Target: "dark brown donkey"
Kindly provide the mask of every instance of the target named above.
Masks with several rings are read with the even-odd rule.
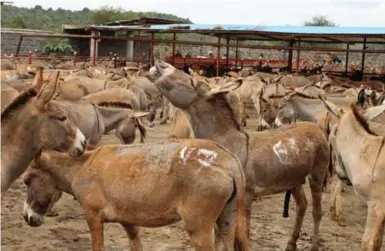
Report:
[[[1,114],[1,197],[3,198],[5,193],[15,180],[26,170],[36,154],[45,149],[50,149],[64,152],[68,151],[71,156],[78,156],[83,154],[86,145],[84,136],[81,132],[64,114],[64,111],[50,101],[55,90],[59,73],[58,71],[55,78],[49,83],[42,88],[42,69],[40,68],[34,79],[34,85],[23,92],[17,97],[5,108]]]
[[[313,201],[313,210],[314,230],[312,242],[312,250],[318,250],[319,244],[319,228],[322,215],[321,200],[324,180],[328,170],[329,160],[329,145],[324,133],[315,123],[303,122],[272,131],[247,133],[242,130],[240,112],[241,105],[236,95],[231,92],[242,84],[242,80],[233,81],[211,89],[206,83],[197,81],[192,77],[166,63],[157,61],[154,67],[150,69],[150,78],[156,79],[155,84],[166,98],[175,106],[183,110],[189,119],[196,138],[210,139],[219,143],[238,156],[243,166],[246,178],[246,206],[249,228],[253,198],[274,194],[281,193],[293,188],[292,193],[297,205],[295,225],[287,245],[287,250],[295,250],[300,231],[307,206],[307,202],[302,185],[308,175]]]

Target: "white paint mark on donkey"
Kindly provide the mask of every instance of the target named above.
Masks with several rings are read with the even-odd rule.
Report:
[[[180,153],[180,159],[182,164],[185,165],[186,165],[186,164],[194,150],[198,149],[195,146],[187,150],[187,147],[188,146],[184,146]],[[187,154],[186,152],[187,151]]]
[[[184,165],[185,165],[192,155],[193,152],[196,151],[196,157],[197,161],[202,165],[200,166],[210,167],[212,164],[216,159],[218,155],[218,153],[214,151],[208,149],[204,149],[204,148],[198,150],[195,146],[189,149],[188,148],[187,146],[184,146],[180,152],[180,163]]]
[[[273,147],[273,150],[279,161],[284,165],[291,165],[292,161],[295,156],[293,156],[299,153],[299,149],[297,147],[294,136],[291,138],[287,139],[287,143],[282,143],[282,141],[278,141]]]
[[[202,165],[206,167],[210,167],[213,162],[214,162],[217,157],[218,153],[214,151],[206,149],[199,149],[198,154],[198,158],[200,155],[204,155],[206,158],[206,160],[198,159],[198,162]]]

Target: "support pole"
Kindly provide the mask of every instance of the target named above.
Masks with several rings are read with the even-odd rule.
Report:
[[[288,66],[289,72],[292,72],[292,68],[293,54],[293,48],[295,41],[293,40],[291,40],[289,45],[290,47],[288,55]]]
[[[137,62],[138,64],[141,60],[140,59],[142,58],[141,51],[141,40],[137,40],[137,51],[136,49],[137,53],[136,54],[137,58]],[[138,38],[140,38],[140,34],[141,34],[139,30],[137,34]]]
[[[349,58],[349,53],[350,52],[346,51],[345,62],[345,74],[346,76],[348,72]],[[346,49],[349,50],[350,46],[350,45],[348,42]]]
[[[363,80],[364,75],[365,59],[365,50],[367,49],[366,46],[366,37],[364,37],[363,44],[362,60],[361,63],[362,75],[362,79],[360,80]]]
[[[95,66],[96,64],[96,56],[97,46],[96,48],[97,44],[97,41],[94,37],[93,42],[93,53],[92,66]]]
[[[240,40],[236,39],[236,44],[235,51],[236,49],[235,56],[235,69],[237,69],[238,65],[238,45],[239,41]]]
[[[150,52],[150,65],[153,66],[154,64],[154,43],[155,43],[154,41],[155,37],[153,31],[151,34]]]
[[[220,62],[220,48],[221,38],[219,35],[218,39],[217,52],[217,57],[216,70],[216,74],[217,78],[219,76]]]
[[[300,56],[301,38],[300,37],[297,42],[297,51],[296,66],[296,71],[298,74],[299,70]]]
[[[18,42],[16,51],[15,56],[16,57],[18,57],[20,52],[21,46],[23,39],[23,35],[20,35],[19,41]]]
[[[227,42],[226,51],[226,69],[230,68],[229,67],[229,49],[230,37],[227,37],[227,41],[225,42]]]
[[[172,64],[174,67],[175,63],[175,56],[176,42],[175,44],[176,38],[176,34],[174,31],[173,36],[173,40],[174,42],[172,44]]]

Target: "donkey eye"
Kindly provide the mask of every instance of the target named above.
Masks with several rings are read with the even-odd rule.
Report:
[[[68,118],[66,116],[63,116],[56,118],[60,121],[64,121]]]

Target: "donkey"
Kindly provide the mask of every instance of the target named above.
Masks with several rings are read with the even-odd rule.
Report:
[[[385,139],[385,135],[378,135],[370,130],[367,118],[362,115],[355,104],[351,104],[351,110],[347,110],[338,107],[329,102],[323,100],[325,106],[331,114],[335,116],[339,121],[333,128],[329,138],[335,153],[337,161],[336,170],[339,179],[344,180],[349,179],[358,195],[367,201],[368,209],[367,219],[364,233],[362,238],[361,247],[363,251],[380,251],[384,232],[385,222],[385,152],[384,147]]]
[[[384,120],[378,120],[378,118],[383,117],[385,109],[385,104],[380,106],[370,107],[363,110],[363,114],[368,124],[371,131],[380,136],[385,136],[385,131]],[[330,210],[332,215],[332,219],[337,221],[340,223],[344,220],[341,212],[341,207],[340,202],[341,198],[341,193],[343,189],[343,182],[337,178],[334,181],[333,187],[330,200]],[[328,135],[329,139],[331,136],[330,134],[333,126],[338,123],[338,119],[334,116],[330,115],[332,118],[327,121],[328,125],[326,125],[330,128]],[[331,102],[326,100],[322,97],[320,97],[321,101],[326,105],[333,108],[335,110],[342,109]],[[358,107],[362,109],[362,103],[366,102],[363,100],[359,100],[355,105],[358,109]],[[337,162],[335,151],[332,150],[333,156],[333,164]],[[350,105],[349,108],[344,108],[344,113],[351,109]],[[349,178],[346,182],[351,185]],[[327,112],[327,116],[332,113]],[[335,166],[332,170],[336,170]]]
[[[147,116],[148,124],[150,125],[154,122],[156,113],[156,109],[152,109],[152,103],[149,107],[142,104],[144,100],[139,100],[138,95],[127,89],[121,88],[112,88],[95,93],[90,94],[82,98],[81,100],[88,100],[97,105],[103,103],[113,102],[117,102],[122,104],[125,103],[131,109],[138,111],[140,110],[145,111],[149,111],[149,115]],[[148,99],[144,96],[145,100]]]
[[[137,112],[132,110],[125,106],[126,104],[111,102],[104,102],[96,105],[86,100],[76,102],[64,101],[51,101],[53,102],[61,107],[65,113],[73,123],[75,123],[82,132],[90,145],[96,145],[101,139],[103,135],[114,129],[117,137],[121,140],[122,144],[129,144],[133,142],[135,138],[135,129],[138,125],[141,135],[141,142],[144,142],[146,135],[146,130],[139,120],[142,116],[147,116],[148,112]]]
[[[169,135],[169,139],[183,139],[194,138],[194,137],[190,123],[181,109],[176,108],[175,110],[174,108],[174,112],[171,129]]]
[[[74,195],[82,207],[91,233],[92,243],[92,250],[104,250],[103,237],[103,222],[116,222],[122,225],[129,237],[131,250],[143,250],[136,226],[157,227],[168,225],[183,220],[192,245],[198,251],[217,251],[221,240],[227,250],[247,251],[247,236],[245,231],[244,202],[245,179],[239,159],[223,147],[211,140],[191,139],[189,140],[171,140],[159,143],[130,145],[107,145],[86,153],[78,158],[69,158],[67,154],[52,152],[43,152],[35,161],[24,177],[24,181],[28,188],[23,215],[29,225],[35,227],[43,223],[43,216],[60,197],[61,191]],[[215,249],[213,231],[216,227]]]
[[[56,104],[51,101],[52,96],[56,88],[59,72],[57,72],[56,77],[42,88],[42,81],[40,78],[41,74],[36,74],[34,81],[33,86],[19,94],[1,113],[1,197],[3,198],[7,190],[18,177],[25,171],[35,155],[44,149],[50,149],[64,152],[68,151],[71,156],[77,156],[82,155],[85,150],[86,144],[85,138],[83,134],[65,115],[63,110]]]
[[[297,119],[303,121],[309,121],[316,122],[321,114],[325,110],[321,100],[317,97],[312,97],[302,93],[296,92],[292,92],[285,96],[282,103],[278,108],[278,112],[274,123],[277,127],[287,124],[294,123]],[[350,98],[340,97],[328,97],[328,100],[331,100],[337,104],[344,106],[348,106],[352,101],[356,99],[355,97]]]
[[[308,175],[312,194],[313,202],[314,233],[312,246],[312,250],[318,250],[319,242],[319,227],[322,216],[321,199],[324,179],[327,173],[329,161],[329,144],[323,132],[315,123],[303,122],[273,131],[268,131],[247,133],[243,131],[239,110],[241,106],[240,100],[235,97],[231,91],[243,84],[241,79],[211,89],[206,83],[197,81],[192,77],[164,62],[156,61],[155,65],[150,71],[157,87],[172,104],[184,111],[190,122],[196,138],[211,139],[221,144],[235,154],[241,160],[246,176],[246,200],[247,232],[250,233],[250,223],[253,198],[280,193],[291,189],[297,205],[295,226],[287,245],[287,250],[295,250],[307,205],[302,185]]]
[[[12,88],[7,88],[5,89],[1,89],[1,110],[3,111],[14,99],[18,97],[20,93],[16,89]]]

